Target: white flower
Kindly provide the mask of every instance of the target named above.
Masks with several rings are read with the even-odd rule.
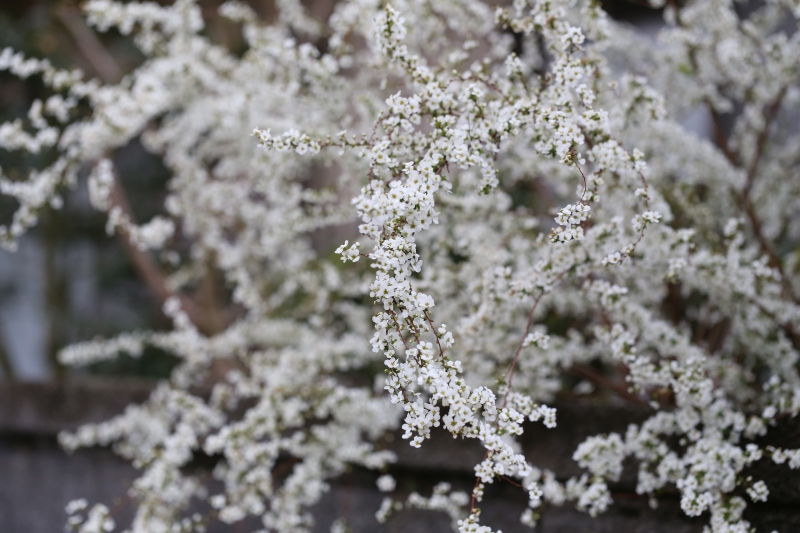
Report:
[[[386,474],[379,477],[376,482],[377,486],[381,492],[393,492],[396,486],[396,482],[394,478],[390,475]]]

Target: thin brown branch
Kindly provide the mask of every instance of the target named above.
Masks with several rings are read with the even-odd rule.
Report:
[[[766,106],[763,113],[765,121],[764,126],[757,137],[754,155],[747,170],[747,180],[742,193],[745,197],[749,196],[750,191],[754,182],[756,172],[764,151],[771,127],[776,118],[783,101],[787,88],[783,87],[773,102]]]
[[[641,405],[648,405],[645,400],[629,391],[626,385],[616,382],[596,372],[590,368],[582,365],[574,365],[566,371],[572,374],[588,380],[601,387],[612,391],[622,398],[633,403]]]
[[[205,333],[214,333],[213,325],[209,323],[201,309],[188,297],[174,293],[169,287],[166,276],[150,253],[141,249],[132,240],[130,236],[123,228],[119,228],[117,232],[124,247],[137,273],[155,298],[160,310],[168,298],[176,296],[180,299],[182,308],[194,325],[201,331]],[[118,175],[114,170],[114,179],[110,196],[112,208],[118,207],[131,223],[135,225],[135,219]]]
[[[223,296],[220,292],[221,285],[215,277],[213,265],[209,259],[206,264],[206,273],[202,278],[197,289],[192,296],[192,300],[198,308],[202,310],[209,333],[223,332],[232,321],[233,315],[233,309],[226,307]]]
[[[529,312],[524,332],[522,338],[515,351],[512,363],[507,374],[507,393],[505,394],[503,403],[501,407],[502,409],[506,406],[508,395],[512,390],[512,382],[515,371],[525,340],[529,333],[533,323],[533,319],[535,311],[544,295],[546,294],[544,289],[542,289],[535,299],[533,304]],[[569,270],[563,270],[553,281],[553,285],[557,284],[566,274]]]
[[[209,335],[224,329],[226,319],[216,312],[207,313],[194,301],[183,295],[174,294],[168,287],[167,278],[150,253],[142,250],[134,243],[123,228],[118,231],[120,239],[138,274],[156,300],[160,309],[169,297],[178,295],[183,310],[198,329]],[[116,60],[108,51],[96,35],[85,23],[79,11],[73,8],[64,7],[56,11],[59,19],[74,39],[81,52],[104,82],[113,83],[122,78],[123,72]],[[133,213],[119,178],[115,170],[111,197],[112,205],[120,208],[131,223],[136,223]],[[201,287],[211,304],[215,303],[214,296],[215,289],[210,274]]]
[[[795,349],[800,351],[800,335],[794,329],[793,325],[789,322],[783,322],[772,312],[762,305],[764,304],[750,297],[750,300],[761,312],[772,320],[784,332]]]
[[[500,480],[501,479],[517,487],[522,488],[524,487],[519,483],[518,483],[511,479],[506,476],[500,476]]]
[[[750,195],[760,161],[762,158],[772,124],[776,118],[787,89],[783,88],[772,103],[766,106],[764,113],[765,123],[757,138],[754,155],[747,169],[746,182],[739,196],[739,202],[749,221],[753,232],[763,253],[767,255],[770,266],[776,269],[780,273],[784,296],[788,296],[791,300],[798,301],[783,266],[781,259],[777,254],[771,242],[764,235],[761,222],[758,216]]]
[[[119,233],[123,244],[137,272],[161,306],[172,294],[167,285],[166,277],[150,254],[142,250],[133,242],[128,234],[124,229],[120,228]],[[116,207],[120,208],[123,214],[135,225],[136,221],[118,175],[115,170],[113,183],[110,196],[112,208]]]
[[[13,366],[11,362],[10,356],[6,348],[6,344],[1,333],[0,335],[0,367],[3,372],[3,378],[6,379],[13,380],[15,377],[15,372]]]
[[[717,146],[722,152],[730,163],[735,166],[739,166],[738,158],[735,155],[730,148],[728,140],[722,125],[721,116],[710,101],[706,99],[706,104],[709,110],[711,116],[715,142]]]
[[[572,152],[573,164],[578,170],[582,178],[583,186],[583,191],[581,196],[580,203],[583,203],[587,190],[587,179],[577,160],[577,153],[573,148]]]
[[[67,289],[65,276],[58,264],[59,221],[55,218],[53,213],[48,213],[42,220],[42,242],[44,250],[44,265],[45,296],[48,311],[46,319],[46,352],[48,363],[56,378],[59,379],[64,377],[66,370],[64,366],[59,360],[57,355],[66,340],[64,331],[65,319],[68,315]]]
[[[724,319],[723,320],[714,325],[711,329],[706,344],[706,349],[709,354],[713,354],[724,345],[724,343],[730,329],[730,325],[728,320]]]
[[[528,335],[533,322],[534,313],[539,303],[545,294],[544,290],[541,290],[537,297],[536,297],[528,315],[525,329],[521,340],[514,354],[511,366],[508,371],[507,388],[508,392],[510,393],[512,389],[512,383],[514,374],[525,339]],[[508,394],[506,393],[502,406],[504,408],[507,402]]]
[[[397,333],[403,344],[407,352],[410,348],[402,333],[397,320],[397,314],[392,310],[388,310],[389,314],[393,315],[393,320]]]
[[[444,357],[444,350],[440,342],[439,336],[437,334],[434,324],[432,320],[428,314],[427,311],[423,311],[424,315],[428,322],[431,328],[432,333],[433,333],[436,340],[436,343],[439,349],[439,353],[440,357]]]
[[[123,72],[116,60],[108,51],[91,28],[86,25],[81,14],[76,8],[63,7],[56,10],[56,16],[73,38],[81,52],[100,78],[107,83],[116,83],[122,78]]]
[[[750,223],[754,235],[759,244],[760,249],[768,258],[770,266],[778,271],[780,275],[784,296],[787,296],[794,301],[798,301],[789,279],[787,276],[780,257],[776,253],[772,244],[766,237],[763,232],[762,226],[749,195],[742,194],[740,198],[741,205]]]
[[[470,503],[470,512],[474,512],[475,508],[476,499],[475,494],[478,488],[481,483],[481,479],[476,476],[476,480],[474,486],[471,496]],[[490,450],[487,450],[482,461],[488,459],[491,454]]]
[[[753,204],[750,195],[756,177],[757,171],[767,143],[772,125],[778,114],[786,92],[785,86],[770,104],[766,105],[764,111],[764,126],[759,133],[756,140],[753,157],[746,169],[746,181],[742,190],[734,193],[749,222],[750,226],[762,252],[768,257],[770,266],[780,272],[784,295],[797,302],[797,298],[786,274],[781,260],[770,241],[764,235],[762,224]],[[732,165],[743,169],[743,164],[736,155],[731,151],[728,140],[722,127],[720,116],[710,101],[706,102],[712,117],[715,139],[717,145]]]

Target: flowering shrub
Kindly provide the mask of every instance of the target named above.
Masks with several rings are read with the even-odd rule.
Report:
[[[512,481],[530,496],[522,521],[534,526],[540,505],[571,502],[594,517],[613,503],[607,482],[617,480],[627,457],[639,463],[637,492],[655,502],[664,488],[678,489],[687,516],[706,515],[711,533],[750,531],[742,515],[748,500],[764,501],[770,492],[765,482],[740,473],[763,456],[797,469],[800,452],[756,445],[776,419],[800,413],[800,263],[800,189],[797,120],[800,35],[786,19],[800,16],[800,7],[791,0],[768,1],[743,17],[729,0],[704,0],[667,6],[657,44],[607,15],[595,1],[519,0],[496,10],[477,0],[341,0],[324,23],[307,15],[298,0],[280,0],[278,19],[267,25],[242,3],[223,4],[219,14],[241,25],[248,49],[238,56],[204,36],[202,12],[192,0],[179,0],[172,6],[92,0],[84,6],[89,24],[131,35],[148,60],[117,84],[105,84],[4,49],[0,68],[21,77],[40,76],[53,95],[32,105],[27,120],[0,125],[2,148],[51,154],[50,163],[21,181],[2,176],[0,190],[20,203],[12,221],[0,234],[8,248],[35,222],[42,208],[59,208],[61,195],[87,169],[91,201],[149,271],[148,284],[175,325],[171,332],[136,332],[63,350],[61,360],[78,366],[157,345],[183,361],[147,401],[114,419],[61,436],[63,446],[111,445],[142,472],[130,491],[138,506],[131,531],[152,533],[202,529],[209,518],[231,523],[257,515],[266,531],[306,531],[312,521],[307,509],[350,464],[381,471],[395,458],[375,442],[394,428],[422,451],[433,431],[480,441],[485,450],[471,495],[439,484],[430,498],[414,494],[405,506],[447,511],[459,532],[489,532],[478,511],[487,484]],[[650,418],[620,434],[592,435],[573,454],[586,474],[562,483],[526,459],[515,442],[529,421],[555,427],[558,414],[546,403],[566,387],[578,394],[610,393],[652,409]],[[112,152],[138,136],[173,172],[163,214],[141,225],[132,218],[115,172]],[[221,324],[206,317],[190,294],[209,267],[221,272],[231,292],[231,310]],[[115,527],[106,507],[77,501],[69,507],[74,531],[110,531]],[[311,244],[314,232],[355,218],[361,236],[327,255]],[[688,133],[679,120],[694,108],[708,113],[716,144]],[[184,468],[198,452],[216,457],[215,485]],[[187,516],[193,499],[207,500],[213,510],[207,517]],[[380,521],[404,503],[387,498],[377,515]],[[384,474],[377,486],[391,495],[396,481]]]

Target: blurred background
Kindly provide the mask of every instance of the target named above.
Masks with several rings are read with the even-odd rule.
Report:
[[[91,208],[85,181],[65,195],[64,208],[45,212],[36,228],[20,240],[17,252],[0,251],[0,377],[22,380],[44,380],[63,377],[69,372],[147,377],[166,377],[175,360],[151,347],[139,358],[126,357],[79,370],[67,370],[56,358],[58,350],[71,343],[100,336],[109,337],[123,331],[167,328],[169,324],[144,286],[119,239],[106,235],[104,216]],[[79,67],[89,76],[114,83],[144,60],[129,38],[113,30],[100,35],[87,26],[75,2],[40,0],[6,0],[0,3],[0,49],[9,47],[30,57],[47,58],[59,68]],[[136,140],[113,155],[134,214],[138,220],[147,220],[161,211],[169,171]],[[48,96],[37,76],[22,80],[0,71],[0,123],[25,117],[33,100]],[[236,28],[214,16],[221,1],[200,2],[207,19],[207,32],[216,42],[225,42],[232,51],[244,47]],[[12,179],[24,179],[30,169],[40,167],[51,154],[28,156],[0,150],[0,168]],[[0,195],[0,225],[8,222],[16,207],[16,202]],[[273,16],[272,1],[250,2],[266,20]]]

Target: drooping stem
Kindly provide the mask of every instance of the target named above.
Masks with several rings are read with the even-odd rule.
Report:
[[[80,51],[101,79],[107,83],[115,83],[122,78],[123,72],[116,60],[108,51],[92,30],[85,23],[79,11],[73,8],[63,7],[56,10],[56,16],[73,38]]]
[[[166,276],[153,257],[148,251],[140,249],[123,228],[118,228],[117,233],[123,246],[137,273],[155,299],[158,306],[162,308],[167,299],[173,296],[179,297],[182,309],[187,315],[192,323],[202,332],[209,333],[214,331],[213,326],[199,307],[194,301],[183,295],[179,295],[170,289]],[[131,222],[135,224],[135,219],[123,187],[116,171],[114,171],[114,178],[110,196],[112,209],[117,206]]]
[[[2,369],[3,374],[3,378],[11,380],[15,379],[15,372],[8,351],[7,352],[4,336],[0,330],[0,369]]]

